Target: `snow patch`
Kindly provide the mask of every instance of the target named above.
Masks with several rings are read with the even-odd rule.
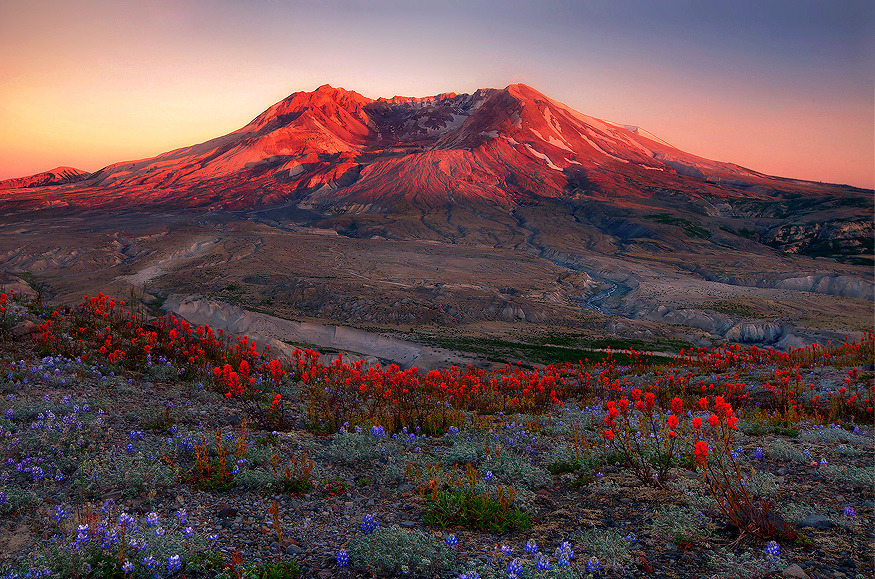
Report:
[[[548,123],[557,133],[561,134],[561,126],[558,122],[555,117],[551,112],[549,107],[545,107],[544,114],[545,119]]]
[[[546,154],[539,152],[529,145],[525,143],[525,146],[533,155],[546,161],[547,165],[552,169],[559,171],[562,171],[562,169],[554,164]]]
[[[624,163],[628,163],[629,161],[625,159],[620,158],[607,152],[600,147],[596,142],[591,139],[585,134],[581,133],[581,137],[589,144],[599,152],[606,156],[616,160]]]
[[[574,152],[568,145],[567,141],[557,139],[550,135],[548,142],[552,145],[570,152]]]

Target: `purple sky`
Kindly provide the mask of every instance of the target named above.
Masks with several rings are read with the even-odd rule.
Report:
[[[0,2],[0,179],[34,173],[64,164],[92,172],[112,162],[149,156],[231,132],[289,93],[331,83],[372,97],[400,95],[421,96],[450,91],[465,92],[522,81],[584,113],[611,121],[639,125],[687,152],[777,175],[874,187],[875,176],[875,3],[794,0],[672,1],[491,1],[407,2],[392,1],[184,0],[151,1],[105,0]]]

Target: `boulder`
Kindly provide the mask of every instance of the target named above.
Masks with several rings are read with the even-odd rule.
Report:
[[[25,336],[37,333],[39,332],[38,325],[34,322],[30,320],[23,320],[13,327],[12,332],[13,336],[17,338],[25,337]]]

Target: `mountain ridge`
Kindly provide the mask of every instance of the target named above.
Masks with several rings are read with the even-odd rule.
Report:
[[[94,173],[63,179],[26,178],[0,182],[0,189],[8,190],[0,202],[2,210],[33,209],[50,204],[32,191],[16,195],[8,191],[52,187],[51,202],[85,208],[142,206],[242,210],[292,203],[308,208],[339,212],[378,207],[381,212],[401,210],[410,203],[433,209],[451,203],[497,204],[510,207],[542,198],[587,198],[644,199],[665,188],[696,196],[771,198],[801,194],[842,195],[843,189],[811,182],[772,177],[729,163],[713,161],[680,150],[637,126],[614,123],[585,115],[521,83],[501,89],[480,89],[471,94],[443,93],[427,97],[367,98],[356,92],[325,84],[310,92],[298,91],[271,106],[240,129],[217,138],[141,160],[116,162]]]

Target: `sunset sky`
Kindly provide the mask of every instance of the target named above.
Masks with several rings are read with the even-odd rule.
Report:
[[[0,0],[0,180],[66,165],[92,172],[114,162],[147,157],[234,131],[288,94],[330,83],[371,97],[465,92],[523,82],[587,115],[640,126],[687,152],[777,175],[875,188],[875,3],[868,0],[577,1],[459,0],[424,2],[333,0]]]

